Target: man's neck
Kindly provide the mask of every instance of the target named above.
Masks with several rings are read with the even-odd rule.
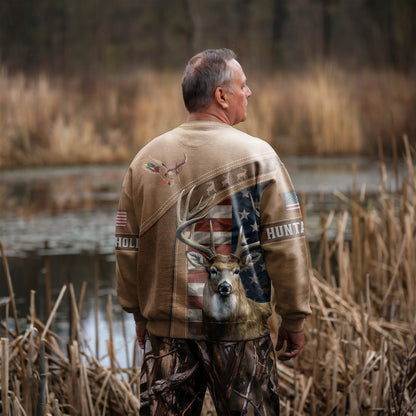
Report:
[[[212,112],[206,111],[202,111],[204,112],[197,112],[189,113],[187,119],[188,123],[190,121],[215,121],[220,122],[231,125],[229,121],[224,115],[220,115]]]

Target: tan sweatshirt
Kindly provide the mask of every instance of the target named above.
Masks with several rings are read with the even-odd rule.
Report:
[[[253,339],[269,332],[267,321],[272,307],[282,318],[282,325],[292,332],[302,331],[304,320],[311,312],[309,304],[309,261],[304,226],[297,197],[286,169],[270,145],[223,123],[207,121],[195,121],[186,123],[154,139],[138,152],[124,178],[116,222],[116,262],[117,292],[121,306],[127,311],[133,313],[137,322],[145,322],[149,332],[155,335],[178,338],[229,340]]]

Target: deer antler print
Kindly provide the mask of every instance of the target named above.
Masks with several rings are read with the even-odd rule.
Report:
[[[259,241],[248,244],[244,235],[243,226],[239,231],[236,245],[233,253],[223,254],[216,252],[212,222],[210,222],[210,241],[209,246],[200,244],[194,235],[196,223],[205,219],[212,210],[215,194],[205,200],[201,197],[192,210],[190,204],[195,187],[192,187],[183,202],[184,189],[180,194],[177,204],[177,216],[176,237],[181,241],[196,251],[191,250],[185,251],[189,267],[206,271],[207,275],[203,288],[202,320],[204,333],[208,338],[223,339],[250,337],[254,338],[268,331],[267,320],[271,313],[270,304],[255,301],[247,297],[246,291],[241,278],[241,273],[256,266],[262,257],[260,251],[250,252],[250,250],[261,247]],[[190,234],[184,231],[191,226]],[[184,207],[182,212],[182,203]]]
[[[183,216],[181,216],[181,202],[183,194],[185,190],[182,191],[179,197],[177,205],[177,222],[176,237],[189,246],[204,253],[209,259],[216,256],[214,239],[212,227],[212,223],[210,223],[210,246],[209,248],[195,241],[194,236],[195,224],[199,221],[205,218],[208,214],[208,211],[205,215],[197,216],[210,205],[215,198],[215,193],[204,205],[202,202],[203,197],[200,199],[196,207],[190,213],[189,207],[192,194],[195,188],[194,185],[189,192],[186,198]],[[186,237],[183,232],[189,225],[192,225],[190,238]]]
[[[250,244],[247,244],[246,241],[243,241],[243,227],[241,226],[240,228],[237,245],[236,249],[233,254],[235,257],[240,258],[242,254],[249,251],[254,248],[260,247],[260,242],[258,241],[254,242]]]

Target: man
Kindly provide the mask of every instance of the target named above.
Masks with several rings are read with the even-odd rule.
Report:
[[[232,127],[246,119],[247,100],[251,93],[244,73],[233,51],[226,49],[204,51],[192,58],[187,65],[182,84],[184,101],[189,113],[187,121],[178,127],[156,138],[139,151],[130,166],[123,183],[116,223],[116,251],[117,289],[120,302],[125,310],[134,314],[138,342],[145,352],[142,368],[143,379],[146,383],[141,395],[141,414],[166,415],[199,415],[207,386],[219,415],[275,415],[279,413],[278,385],[269,323],[272,310],[282,318],[276,348],[286,346],[279,359],[286,360],[296,356],[304,344],[303,329],[304,320],[310,314],[309,297],[309,267],[305,235],[299,204],[287,171],[274,151],[266,142],[248,135]]]

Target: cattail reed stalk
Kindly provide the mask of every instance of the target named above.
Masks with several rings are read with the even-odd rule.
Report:
[[[302,414],[306,401],[312,386],[313,380],[313,378],[309,376],[306,386],[302,386],[302,395],[299,403],[298,410],[299,414]]]
[[[54,319],[58,308],[66,290],[66,285],[64,285],[61,290],[60,292],[57,300],[48,319],[41,336],[42,340],[43,339],[48,331],[51,324],[52,324],[53,320]]]
[[[34,367],[34,357],[35,353],[34,342],[34,332],[35,330],[34,323],[36,315],[35,308],[35,296],[36,292],[32,290],[30,300],[30,329],[28,354],[26,374],[25,383],[25,399],[24,401],[27,414],[32,414],[32,402],[31,398],[33,393],[32,391],[33,387],[33,375],[35,374]]]
[[[79,360],[78,353],[78,344],[76,340],[73,340],[69,346],[68,344],[69,356],[69,361],[68,388],[68,400],[71,405],[71,414],[76,414],[80,413],[80,398],[79,393],[78,370],[78,364]]]
[[[392,112],[391,114],[391,131],[392,147],[393,159],[395,178],[395,190],[399,190],[399,174],[398,163],[397,144],[397,140],[395,123],[394,118]]]
[[[103,394],[106,388],[108,383],[111,376],[111,372],[107,371],[106,374],[105,378],[103,382],[100,390],[96,399],[96,403],[94,409],[94,414],[96,414],[99,406],[101,402]],[[103,407],[105,408],[105,403]]]
[[[346,264],[345,257],[347,254],[345,247],[345,232],[347,225],[348,213],[344,212],[338,224],[338,234],[336,242],[337,246],[337,259],[339,270],[339,277],[340,293],[342,297],[348,296],[349,290],[350,290],[348,270],[346,268]]]
[[[46,310],[45,311],[47,316],[49,316],[52,310],[52,298],[51,291],[50,270],[50,257],[48,253],[46,253],[44,258],[45,280],[45,306]],[[48,241],[45,241],[44,246],[45,250],[49,249],[49,245]]]
[[[39,390],[37,403],[37,407],[36,416],[43,416],[46,403],[46,396],[47,374],[46,366],[45,347],[45,341],[41,340],[39,355],[39,380],[40,378],[39,386]]]
[[[10,299],[8,298],[5,302],[5,337],[8,338],[9,336],[9,309]]]
[[[130,363],[128,346],[128,342],[126,328],[124,316],[124,312],[122,311],[120,316],[122,328],[123,337],[125,349],[126,364],[129,369],[130,367]]]
[[[354,163],[352,165],[352,173],[353,177],[352,186],[352,200],[355,202],[357,202],[357,165],[358,164]]]
[[[69,283],[70,294],[69,301],[69,318],[70,338],[70,342],[71,344],[74,340],[79,339],[78,335],[78,330],[77,326],[78,324],[77,319],[78,309],[76,303],[74,291],[72,283]]]
[[[300,202],[301,213],[305,228],[307,228],[307,223],[306,206],[306,197],[304,193],[301,193]]]
[[[12,307],[12,311],[15,324],[15,330],[18,336],[20,332],[19,328],[16,305],[15,300],[15,296],[14,292],[8,263],[4,248],[4,246],[1,240],[0,241],[0,248],[3,264],[4,269],[6,276],[7,283],[9,292],[9,296]]]
[[[405,160],[409,174],[409,185],[410,183],[414,191],[415,190],[416,180],[415,170],[414,165],[412,158],[412,153],[410,149],[409,143],[407,135],[404,135],[405,155]]]
[[[332,278],[330,262],[331,253],[329,245],[328,232],[330,226],[334,217],[334,213],[335,212],[331,211],[328,216],[329,217],[325,220],[322,215],[321,220],[321,225],[320,248],[320,252],[318,264],[318,270],[325,275],[327,279],[331,280]]]
[[[338,359],[337,359],[339,351],[339,338],[336,338],[334,344],[334,352],[333,354],[334,356],[332,372],[333,376],[332,377],[332,384],[330,390],[332,390],[331,401],[331,407],[335,407],[337,401],[338,383]]]
[[[90,354],[90,358],[93,363],[99,363],[93,352],[90,346],[84,331],[81,325],[81,321],[76,303],[74,288],[72,283],[70,283],[69,286],[70,303],[72,308],[73,313],[72,317],[73,321],[73,326],[75,329],[75,338],[85,346]]]
[[[81,291],[78,304],[78,315],[81,316],[82,316],[82,309],[85,296],[87,284],[86,280],[85,282],[84,280],[81,289]]]
[[[112,303],[112,296],[109,292],[108,297],[107,309],[109,328],[109,339],[107,342],[107,347],[110,360],[110,363],[111,371],[115,373],[114,354],[113,333],[113,324]]]
[[[2,410],[2,416],[9,416],[9,340],[6,338],[0,338],[0,360],[1,358],[0,366],[1,364],[0,370],[1,388]]]
[[[98,319],[99,285],[99,273],[100,275],[99,266],[99,256],[98,247],[96,247],[95,254],[94,259],[95,257],[94,274],[94,310],[95,332],[95,353],[98,358],[99,356],[99,336]]]
[[[81,391],[84,393],[83,398],[83,404],[82,408],[84,409],[82,413],[83,414],[93,416],[94,414],[94,410],[93,401],[90,390],[87,372],[87,369],[85,364],[81,359],[80,365]]]

